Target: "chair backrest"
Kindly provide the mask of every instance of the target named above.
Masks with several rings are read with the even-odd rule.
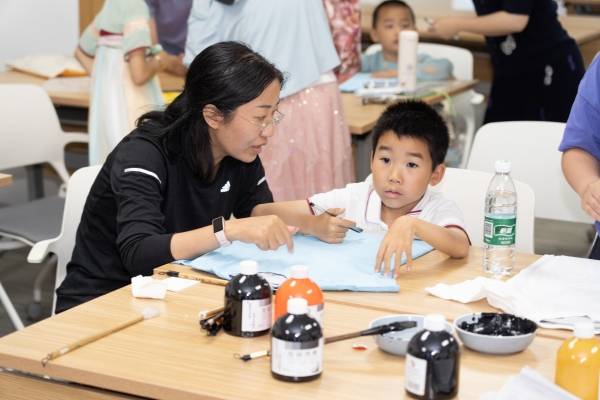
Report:
[[[485,210],[485,198],[487,189],[494,174],[490,173],[465,169],[447,168],[443,180],[434,188],[443,193],[445,197],[455,201],[462,211],[467,232],[474,246],[483,246],[483,229]],[[516,247],[518,252],[534,253],[534,207],[535,195],[530,186],[515,179],[517,195],[517,214]]]
[[[565,127],[565,123],[534,121],[516,121],[508,122],[489,123],[481,127],[476,134],[468,163],[468,169],[493,172],[495,160],[500,159],[510,160],[512,164],[511,174],[513,178],[527,183],[532,187],[536,195],[536,217],[558,220],[578,222],[592,222],[592,220],[581,208],[579,197],[568,184],[561,171],[561,153],[558,149]]]
[[[473,80],[473,56],[471,51],[459,47],[441,44],[429,43],[419,43],[418,48],[418,53],[426,54],[434,58],[446,58],[453,64],[453,74],[456,79],[463,80]]]
[[[65,183],[69,176],[64,164],[64,155],[65,137],[60,125],[56,112],[48,95],[42,87],[29,84],[0,84],[0,151],[0,170],[42,163],[50,163]]]
[[[87,197],[93,183],[101,168],[101,165],[87,167],[81,168],[74,173],[69,180],[66,196],[60,235],[50,241],[48,248],[48,252],[55,253],[58,259],[57,264],[55,287],[56,289],[62,282],[66,274],[66,266],[71,258],[75,243],[76,233]],[[52,310],[56,309],[54,304]]]
[[[420,42],[418,45],[418,53],[426,54],[434,58],[447,58],[453,65],[453,74],[456,79],[463,80],[473,80],[473,55],[469,50],[459,47],[441,44]],[[364,53],[371,54],[381,50],[381,44],[376,43],[369,46]]]

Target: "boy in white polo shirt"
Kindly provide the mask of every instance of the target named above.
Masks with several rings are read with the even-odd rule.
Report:
[[[277,214],[290,225],[298,226],[301,232],[313,235],[329,243],[339,243],[343,240],[349,227],[357,226],[370,232],[387,231],[376,257],[376,271],[389,272],[392,257],[397,264],[394,269],[397,275],[402,254],[406,254],[408,267],[412,262],[412,242],[415,236],[452,257],[461,258],[467,255],[470,243],[462,219],[462,215],[456,204],[430,187],[440,182],[445,172],[444,160],[448,147],[449,138],[446,125],[436,111],[426,104],[416,101],[408,101],[390,105],[378,120],[373,131],[372,175],[362,182],[350,184],[343,188],[311,196],[308,200],[263,204],[255,207],[256,215]],[[318,213],[317,207],[329,211],[326,213]]]

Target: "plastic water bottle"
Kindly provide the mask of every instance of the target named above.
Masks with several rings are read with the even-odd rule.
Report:
[[[511,165],[510,161],[498,160],[495,164],[496,173],[491,181],[486,194],[484,229],[483,237],[484,241],[484,253],[483,268],[485,272],[497,277],[505,275],[510,275],[514,266],[515,260],[516,219],[517,209],[517,196],[515,187],[510,175]]]

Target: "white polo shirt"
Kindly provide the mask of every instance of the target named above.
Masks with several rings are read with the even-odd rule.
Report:
[[[337,189],[327,192],[314,195],[308,200],[325,209],[336,208],[345,208],[344,218],[354,221],[360,227],[369,232],[384,232],[388,230],[388,226],[381,219],[381,199],[373,187],[372,176],[370,175],[362,182],[348,184],[345,188]],[[428,187],[423,197],[408,214],[425,221],[444,227],[456,227],[465,231],[462,214],[456,203],[451,200],[444,198],[442,194],[431,187]]]

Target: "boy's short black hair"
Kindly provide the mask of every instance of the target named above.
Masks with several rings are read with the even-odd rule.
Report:
[[[380,10],[384,7],[388,6],[392,6],[403,7],[409,10],[409,11],[413,25],[416,23],[416,18],[413,9],[405,2],[401,0],[385,0],[377,5],[374,10],[372,16],[372,28],[376,28],[379,16]]]
[[[373,130],[373,151],[372,156],[374,156],[380,137],[386,132],[391,131],[400,138],[405,136],[423,140],[427,143],[432,161],[432,169],[444,162],[445,157],[449,146],[449,135],[447,127],[441,116],[430,106],[420,101],[408,100],[410,101],[402,101],[389,106],[379,118]]]

